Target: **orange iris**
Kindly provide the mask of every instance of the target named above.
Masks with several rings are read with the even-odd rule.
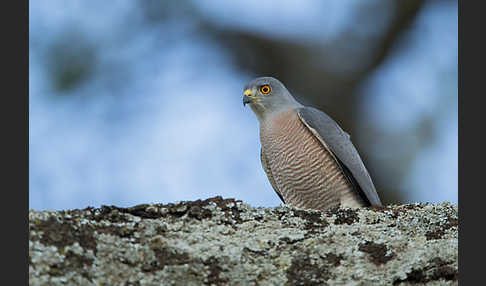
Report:
[[[266,94],[270,93],[271,89],[269,85],[264,85],[260,87],[260,91],[262,94]]]

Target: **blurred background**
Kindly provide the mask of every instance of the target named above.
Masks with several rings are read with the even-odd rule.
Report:
[[[141,203],[158,203],[202,199],[218,195],[240,199],[254,206],[276,206],[280,204],[261,166],[258,123],[250,108],[242,105],[243,85],[256,76],[273,76],[279,78],[301,103],[319,108],[331,116],[351,135],[384,203],[435,202],[449,201],[457,205],[458,179],[458,89],[457,80],[458,42],[458,1],[445,0],[425,1],[292,0],[260,1],[251,0],[161,1],[85,1],[44,0],[30,1],[29,70],[29,208],[38,210],[81,208],[104,205],[130,206]]]

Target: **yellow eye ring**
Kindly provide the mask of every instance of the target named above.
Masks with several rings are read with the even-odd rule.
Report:
[[[271,87],[268,85],[264,85],[260,87],[260,92],[263,94],[267,94],[271,92]]]

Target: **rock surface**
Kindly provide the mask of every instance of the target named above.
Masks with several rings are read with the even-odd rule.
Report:
[[[323,212],[301,210],[284,206],[272,208],[255,208],[236,200],[217,198],[163,205],[155,204],[141,205],[129,208],[107,207],[60,211],[29,211],[29,285],[403,285],[458,285],[458,207],[449,203],[396,205],[379,208],[347,209],[341,208]]]

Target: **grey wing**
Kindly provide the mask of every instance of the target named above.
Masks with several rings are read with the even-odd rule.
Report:
[[[356,149],[352,143],[349,134],[343,131],[333,119],[323,112],[311,107],[304,107],[296,109],[299,117],[303,122],[321,142],[326,148],[330,149],[331,153],[335,156],[343,168],[343,170],[357,188],[358,192],[365,201],[374,206],[380,206],[382,205],[373,183]]]
[[[261,149],[261,162],[264,170],[273,188],[277,194],[284,204],[285,204],[285,202],[282,195],[280,193],[274,180],[273,176],[269,167],[268,164],[267,160],[263,152],[263,149]]]

